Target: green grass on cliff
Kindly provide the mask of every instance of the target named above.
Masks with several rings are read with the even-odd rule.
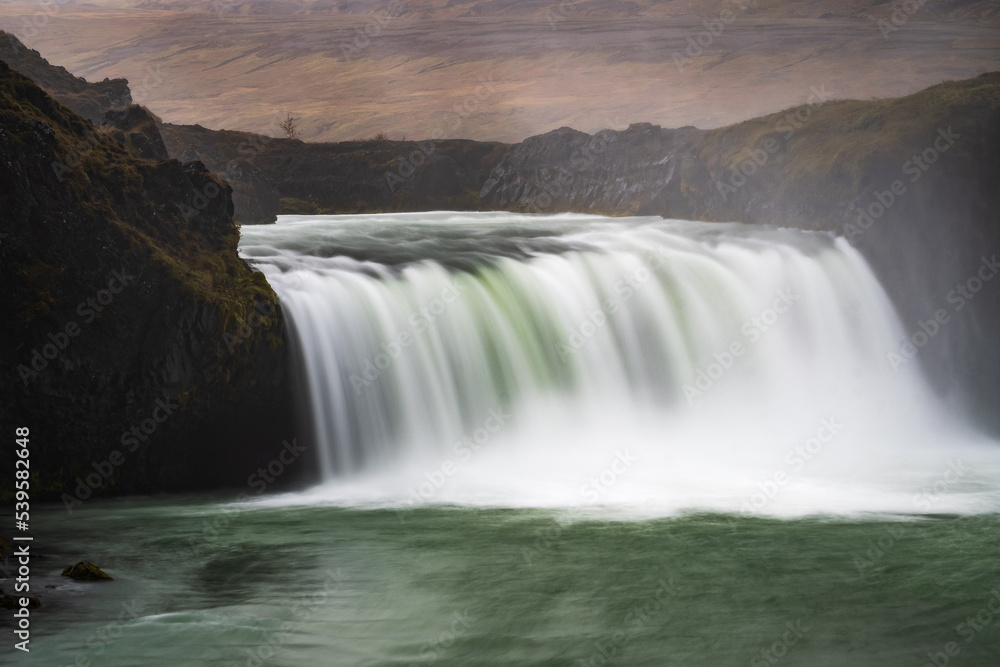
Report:
[[[851,198],[887,188],[894,179],[900,178],[905,161],[934,146],[939,130],[960,135],[955,153],[970,151],[1000,124],[1000,72],[991,72],[968,80],[944,82],[903,98],[870,100],[832,100],[812,105],[804,105],[709,132],[696,151],[700,161],[708,166],[716,181],[693,186],[718,188],[718,182],[728,183],[756,152],[759,161],[762,157],[760,150],[769,145],[777,150],[768,154],[766,161],[749,179],[751,186],[727,199],[731,203],[751,193],[758,198],[802,202],[804,210],[829,210],[846,207]],[[732,215],[742,213],[734,207]]]
[[[239,233],[228,212],[225,185],[207,173],[190,176],[175,160],[159,163],[137,158],[97,127],[56,102],[27,79],[0,62],[0,128],[10,136],[16,151],[37,152],[40,138],[52,152],[38,158],[38,173],[29,174],[28,186],[36,196],[37,205],[22,213],[27,232],[40,226],[61,229],[64,234],[81,237],[80,229],[91,230],[80,238],[80,250],[85,252],[90,244],[112,243],[120,260],[132,259],[163,268],[188,295],[236,314],[241,304],[254,299],[275,300],[270,288],[237,255]],[[45,315],[49,309],[36,306],[51,302],[51,275],[61,273],[62,267],[48,265],[41,252],[39,257],[25,257],[19,269],[24,297],[13,318],[28,328],[35,317]],[[2,199],[20,199],[27,193],[7,191]],[[15,228],[19,222],[8,218],[4,227]],[[17,207],[12,203],[6,210],[10,216]],[[30,169],[31,161],[26,156],[22,164]]]
[[[32,498],[56,498],[75,487],[75,478],[92,473],[91,462],[105,460],[129,426],[147,417],[155,399],[167,396],[185,409],[161,427],[169,447],[142,448],[96,494],[183,488],[228,474],[222,469],[203,474],[196,462],[205,454],[222,458],[238,448],[268,447],[252,438],[267,428],[265,414],[279,392],[282,346],[277,299],[263,275],[252,271],[238,255],[239,230],[234,222],[228,187],[199,166],[141,159],[90,122],[53,100],[30,80],[0,62],[0,282],[5,316],[0,324],[1,411],[17,406],[17,416],[43,444],[32,471]],[[69,334],[72,338],[31,377],[40,350]],[[102,295],[115,295],[89,319],[77,307]],[[240,414],[221,435],[214,430],[220,415]],[[116,291],[109,279],[115,272],[132,278]],[[10,480],[0,480],[0,502],[13,491]],[[250,437],[238,436],[244,421]],[[72,324],[80,335],[62,332]]]

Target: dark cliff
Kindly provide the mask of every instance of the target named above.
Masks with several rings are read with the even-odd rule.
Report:
[[[30,428],[32,499],[82,500],[92,494],[148,492],[246,484],[248,473],[280,452],[282,439],[294,437],[289,379],[289,353],[283,340],[281,310],[263,275],[251,271],[237,255],[238,229],[233,222],[230,189],[199,165],[137,158],[137,146],[115,142],[115,126],[102,130],[52,99],[30,80],[0,63],[0,277],[5,316],[0,327],[0,408],[5,426]],[[13,475],[0,482],[0,495],[11,492]],[[131,119],[143,125],[140,113]]]
[[[623,131],[605,130],[591,135],[566,127],[527,139],[510,150],[485,182],[481,192],[481,204],[488,209],[533,212],[576,211],[611,215],[660,214],[683,205],[683,199],[675,197],[671,189],[679,162],[693,151],[706,132],[692,128],[669,130],[648,124],[635,124]]]
[[[101,125],[118,143],[130,151],[134,156],[145,159],[160,161],[169,159],[168,152],[158,129],[159,119],[142,107],[135,104],[121,110],[111,110],[106,113]]]
[[[505,156],[481,189],[483,208],[544,212],[571,211],[616,215],[643,214],[708,221],[736,221],[828,231],[846,236],[874,264],[911,335],[942,309],[950,319],[915,353],[942,392],[955,398],[953,406],[970,406],[981,423],[1000,430],[1000,351],[995,342],[1000,319],[1000,280],[987,280],[993,256],[1000,252],[1000,72],[968,80],[944,83],[904,98],[868,101],[823,101],[821,91],[810,104],[716,130],[666,129],[646,124],[589,135],[565,128],[525,140]]]
[[[125,79],[106,79],[100,82],[88,82],[81,77],[74,76],[63,67],[52,65],[36,51],[28,48],[13,35],[0,30],[0,58],[12,68],[30,78],[40,87],[56,97],[62,104],[94,123],[99,125],[107,111],[125,108],[132,103],[131,91]]]
[[[234,202],[239,222],[251,224],[272,222],[278,214],[350,213],[435,210],[478,210],[481,185],[509,147],[504,144],[463,140],[431,140],[420,142],[374,140],[331,143],[306,143],[291,139],[276,139],[252,133],[207,129],[202,127],[165,124],[160,127],[170,155],[184,161],[199,160],[230,183],[234,191]]]

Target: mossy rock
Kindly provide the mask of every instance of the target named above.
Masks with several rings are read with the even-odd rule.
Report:
[[[82,561],[74,565],[66,567],[62,572],[62,576],[68,576],[75,580],[82,581],[90,581],[113,580],[113,578],[91,562]]]
[[[10,610],[13,610],[21,608],[19,596],[8,596],[3,589],[0,589],[0,607]],[[30,597],[27,607],[29,609],[35,609],[43,605],[38,597]]]

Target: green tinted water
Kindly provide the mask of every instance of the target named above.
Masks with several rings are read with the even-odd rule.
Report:
[[[696,665],[923,666],[931,661],[969,667],[1000,665],[1000,612],[1000,568],[1000,515],[911,520],[773,520],[707,515],[645,521],[581,520],[564,512],[431,508],[403,512],[322,507],[247,508],[198,498],[91,502],[69,516],[58,506],[36,514],[34,551],[47,555],[33,561],[33,589],[45,603],[33,616],[31,654],[14,656],[17,665],[274,665]],[[57,576],[62,567],[83,558],[94,562],[116,577],[112,583],[77,583]]]

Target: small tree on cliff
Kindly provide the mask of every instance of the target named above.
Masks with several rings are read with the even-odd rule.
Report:
[[[279,124],[280,129],[284,132],[287,137],[291,139],[299,139],[297,120],[290,114],[287,114],[285,119]]]

